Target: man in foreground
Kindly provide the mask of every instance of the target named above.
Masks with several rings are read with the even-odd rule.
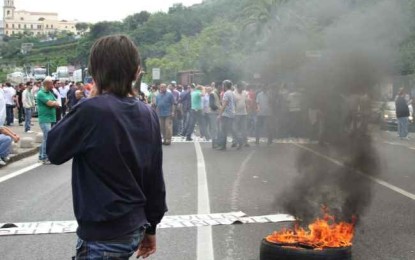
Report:
[[[138,249],[137,256],[147,257],[156,251],[156,225],[160,222],[166,211],[165,190],[162,168],[162,153],[160,128],[156,112],[133,96],[132,83],[140,73],[140,59],[138,51],[133,42],[126,36],[107,36],[96,41],[91,50],[88,68],[95,83],[96,91],[95,97],[88,99],[72,108],[72,111],[51,130],[48,140],[48,157],[53,164],[61,164],[73,158],[72,177],[72,187],[74,211],[78,224],[77,234],[76,259],[128,259]]]

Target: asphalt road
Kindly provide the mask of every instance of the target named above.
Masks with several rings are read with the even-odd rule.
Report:
[[[223,213],[235,211],[242,211],[251,216],[285,213],[279,202],[283,191],[290,188],[299,175],[295,166],[297,155],[305,149],[312,149],[305,153],[331,172],[341,167],[342,157],[330,156],[327,148],[314,145],[274,144],[270,146],[263,144],[240,150],[217,151],[211,149],[209,143],[201,143],[209,192],[210,212],[215,213]],[[415,194],[415,151],[407,146],[378,142],[376,147],[381,159],[381,170],[378,179],[387,182],[386,186],[371,180],[372,198],[357,228],[353,249],[353,260],[415,260],[415,199],[392,189],[399,188],[411,194]],[[0,183],[0,223],[73,220],[71,190],[71,163],[60,166],[41,166],[28,172]],[[164,169],[169,210],[168,215],[198,214],[198,161],[194,143],[175,143],[171,147],[164,148]],[[224,260],[239,259],[244,260],[259,259],[259,243],[264,236],[289,224],[255,224],[216,226],[212,228],[212,247],[215,260]],[[76,234],[56,234],[52,235],[37,235],[0,237],[0,258],[4,260],[25,259],[69,259],[73,256],[76,238]],[[198,245],[204,248],[209,246],[210,241],[201,235],[198,242],[198,228],[158,229],[158,252],[150,258],[155,260],[176,259],[192,260],[207,259],[198,253]],[[1,177],[35,162],[36,158],[32,157],[18,164],[2,169]],[[356,176],[358,180],[365,182],[369,181],[363,176]]]

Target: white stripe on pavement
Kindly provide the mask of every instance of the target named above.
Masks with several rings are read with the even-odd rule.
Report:
[[[9,174],[0,178],[0,183],[15,177],[25,173],[34,169],[41,166],[43,164],[41,163],[36,163],[32,165],[24,168],[15,172]]]
[[[194,142],[195,147],[197,160],[198,191],[198,214],[210,214],[210,206],[208,186],[207,179],[205,162],[202,150],[199,142]],[[211,225],[207,227],[197,227],[197,260],[214,260],[213,246],[212,235],[212,230]]]
[[[370,176],[359,170],[354,171],[362,176],[363,176],[379,184],[396,192],[400,194],[413,200],[415,200],[415,194],[413,194],[400,188],[380,179]],[[310,148],[297,144],[293,144],[296,146],[300,148],[308,151],[335,164],[342,167],[348,167],[348,166],[341,162],[337,160],[318,152]]]

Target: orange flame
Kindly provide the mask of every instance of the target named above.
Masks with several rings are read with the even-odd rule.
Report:
[[[323,209],[325,218],[316,220],[308,226],[309,230],[304,229],[297,224],[294,228],[294,230],[286,229],[276,232],[266,237],[266,240],[271,243],[283,244],[288,246],[293,245],[309,247],[319,250],[326,248],[348,247],[352,245],[352,241],[354,233],[355,221],[354,219],[352,223],[341,222],[339,223],[335,223],[335,217],[328,214],[327,210]]]

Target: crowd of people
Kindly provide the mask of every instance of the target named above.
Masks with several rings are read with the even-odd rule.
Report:
[[[78,103],[89,97],[92,90],[92,84],[84,84],[80,82],[75,83],[67,81],[63,82],[48,77],[43,81],[31,81],[14,85],[8,82],[4,84],[0,84],[0,165],[5,165],[9,159],[12,141],[17,142],[21,139],[9,126],[18,125],[24,127],[24,132],[29,134],[34,133],[31,129],[33,125],[32,120],[32,116],[36,113],[39,119],[39,123],[44,137],[39,154],[39,159],[45,164],[49,164],[46,154],[46,145],[47,135],[53,125],[59,121]]]
[[[266,137],[269,145],[274,139],[291,137],[296,138],[308,136],[304,130],[308,124],[312,128],[313,122],[308,121],[308,114],[303,105],[301,92],[297,91],[289,92],[285,85],[278,86],[270,85],[250,85],[244,82],[232,83],[229,79],[218,83],[214,82],[207,86],[192,84],[183,86],[173,81],[169,84],[152,85],[148,96],[142,95],[141,100],[147,103],[156,110],[159,116],[164,145],[171,145],[172,136],[180,136],[187,141],[192,141],[196,133],[195,129],[197,125],[199,137],[207,141],[212,141],[212,148],[220,150],[227,150],[227,136],[232,138],[231,146],[239,150],[245,147],[249,147],[248,137],[255,137],[255,141],[258,145],[261,137]]]

